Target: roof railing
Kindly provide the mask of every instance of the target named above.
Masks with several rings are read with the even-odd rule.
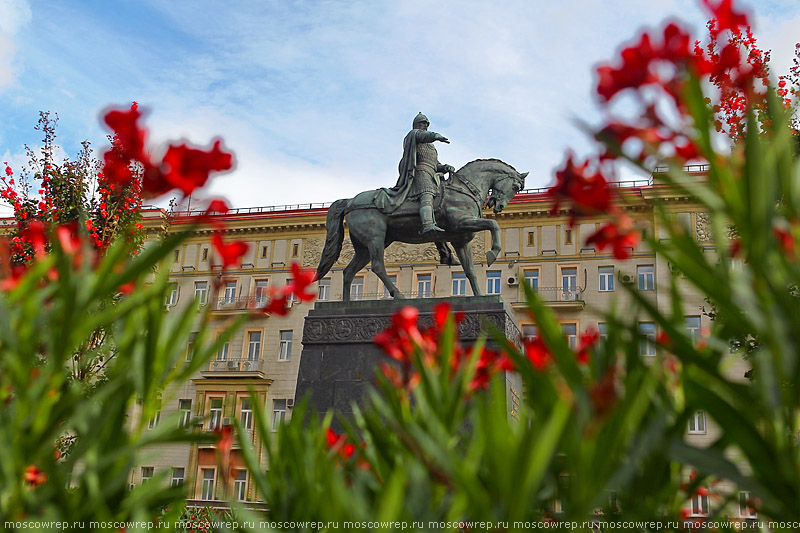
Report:
[[[328,209],[333,202],[324,202],[322,203],[287,204],[282,205],[254,207],[232,208],[226,213],[230,215],[238,215],[272,213],[321,209]],[[609,186],[613,188],[635,188],[652,186],[654,182],[653,174],[664,173],[671,168],[667,166],[656,166],[649,178],[643,179],[616,181],[609,182]],[[685,172],[696,173],[706,172],[710,169],[708,164],[695,164],[682,167]],[[187,216],[200,215],[204,213],[204,209],[186,209],[173,212],[177,216]],[[522,189],[519,194],[537,194],[546,193],[549,187]],[[147,205],[142,209],[162,209],[156,206]]]

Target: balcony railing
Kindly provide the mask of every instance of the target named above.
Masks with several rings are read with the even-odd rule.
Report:
[[[540,299],[546,302],[579,302],[583,301],[582,289],[574,287],[570,288],[556,287],[539,287],[537,290]]]
[[[269,299],[265,297],[238,297],[238,298],[222,297],[211,299],[209,303],[213,310],[236,310],[259,309],[267,306],[269,302]]]
[[[211,360],[209,364],[208,370],[212,372],[263,372],[263,361],[259,359],[239,358],[229,358],[224,360],[216,359]]]

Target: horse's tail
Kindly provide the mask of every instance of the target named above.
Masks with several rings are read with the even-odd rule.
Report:
[[[321,279],[329,272],[341,253],[344,236],[344,219],[345,211],[349,201],[348,199],[342,199],[334,202],[329,208],[326,220],[327,233],[325,243],[319,265],[316,271],[317,279]]]

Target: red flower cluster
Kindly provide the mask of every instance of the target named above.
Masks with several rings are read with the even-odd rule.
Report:
[[[340,454],[344,459],[348,459],[352,457],[356,450],[356,448],[354,444],[347,442],[347,436],[343,434],[338,434],[328,427],[326,434],[326,443],[329,449],[334,450]]]
[[[589,160],[580,165],[573,162],[573,153],[568,153],[567,160],[562,169],[555,171],[556,185],[548,189],[548,194],[555,199],[551,214],[555,215],[558,211],[562,202],[566,199],[570,200],[573,208],[571,216],[570,225],[574,225],[577,217],[608,212],[611,208],[612,195],[607,181],[600,171],[588,172]]]
[[[541,336],[537,337],[524,343],[524,350],[526,356],[536,370],[541,372],[547,369],[553,361],[553,356],[551,351]],[[592,347],[600,340],[599,332],[590,328],[585,331],[580,337],[575,356],[578,363],[582,365],[588,365]]]
[[[290,298],[294,297],[301,302],[309,302],[314,300],[317,295],[310,288],[312,284],[316,281],[316,274],[314,270],[308,269],[304,269],[297,263],[293,263],[290,268],[291,272],[291,279],[289,283],[280,288],[270,287],[270,301],[265,307],[260,308],[258,312],[263,313],[275,314],[281,316],[287,315],[290,309],[289,302]]]
[[[141,174],[141,185],[143,193],[151,197],[156,197],[178,188],[185,195],[189,195],[197,188],[205,185],[211,172],[229,170],[233,165],[232,155],[224,151],[219,140],[207,151],[189,147],[185,144],[169,146],[161,162],[154,162],[145,149],[146,131],[137,123],[141,116],[138,105],[135,101],[129,111],[111,110],[105,114],[104,121],[114,132],[114,144],[104,155],[104,175],[111,182],[125,186],[133,182],[137,163]]]
[[[638,244],[640,237],[638,231],[634,228],[632,219],[625,215],[620,214],[612,221],[604,224],[593,234],[587,238],[586,244],[589,245],[595,244],[600,251],[608,247],[612,248],[615,258],[622,260],[627,259],[630,255],[630,251]]]
[[[24,479],[29,486],[35,488],[43,484],[47,481],[47,474],[34,465],[29,465],[26,469],[24,475],[23,474]]]
[[[222,232],[218,230],[212,237],[212,244],[219,255],[223,262],[223,271],[231,267],[238,267],[241,263],[241,259],[247,252],[249,247],[248,244],[242,241],[236,241],[227,245],[222,238]]]
[[[391,327],[375,336],[374,342],[400,366],[383,361],[380,365],[383,373],[391,383],[397,387],[410,391],[419,383],[420,375],[413,367],[413,354],[415,350],[420,349],[423,362],[427,366],[438,368],[440,360],[437,356],[437,348],[441,332],[452,312],[449,302],[441,302],[435,306],[433,311],[434,325],[421,332],[418,327],[419,310],[410,306],[405,306],[393,315]],[[484,347],[479,355],[474,374],[469,384],[469,391],[488,388],[491,378],[499,372],[515,370],[513,364],[506,354]],[[455,373],[467,363],[470,353],[461,346],[456,338],[454,344],[450,372]],[[460,312],[453,315],[456,325],[464,319],[464,313]]]

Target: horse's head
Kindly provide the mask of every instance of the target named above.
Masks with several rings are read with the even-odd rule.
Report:
[[[513,171],[498,176],[491,185],[492,192],[485,206],[493,209],[494,213],[498,213],[502,211],[508,203],[520,190],[524,189],[525,178],[529,172],[521,173]]]

